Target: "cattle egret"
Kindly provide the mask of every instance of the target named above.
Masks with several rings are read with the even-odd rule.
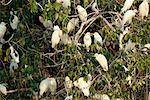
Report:
[[[3,38],[6,31],[6,23],[2,22],[0,24],[0,40]]]
[[[43,25],[46,29],[49,29],[53,28],[53,25],[51,20],[44,20],[42,16],[39,16],[39,20]]]
[[[81,77],[76,81],[74,81],[74,85],[77,87],[83,92],[84,96],[87,96],[88,97],[90,93],[89,90],[91,83],[86,82],[83,77]]]
[[[63,3],[63,0],[56,0],[57,3]]]
[[[10,21],[10,25],[13,30],[17,29],[19,21],[18,17],[15,15],[14,15],[12,11],[10,13],[12,17],[13,15],[13,19],[11,20]]]
[[[87,19],[87,12],[86,11],[82,6],[78,5],[77,8],[77,12],[78,10],[79,17],[82,22],[85,22]]]
[[[144,1],[140,4],[139,9],[139,15],[143,20],[144,16],[148,17],[149,9],[148,0],[142,0]]]
[[[60,41],[60,37],[62,36],[62,32],[57,24],[55,27],[54,25],[54,32],[53,32],[51,40],[52,44],[52,48],[54,48]]]
[[[65,87],[66,91],[68,91],[72,89],[73,85],[72,80],[70,80],[70,79],[67,75],[65,78]]]
[[[96,9],[97,5],[97,0],[92,4],[92,5],[91,9],[97,13],[99,12],[97,8]]]
[[[42,80],[39,87],[40,91],[40,96],[42,96],[45,91],[46,93],[49,89],[52,95],[56,92],[57,84],[55,78],[47,78],[43,80]]]
[[[100,98],[102,98],[99,100],[110,100],[109,96],[106,94],[102,94]]]
[[[87,32],[84,37],[84,43],[88,52],[89,52],[89,46],[90,46],[92,42],[90,34],[90,32]]]
[[[132,22],[132,18],[135,17],[137,10],[135,9],[133,10],[129,10],[124,14],[122,22],[122,26],[123,28],[126,23],[127,22],[131,23]]]
[[[0,92],[1,92],[5,95],[7,95],[7,91],[6,87],[2,84],[0,84]]]
[[[94,42],[95,44],[99,42],[102,46],[102,43],[103,45],[102,38],[99,34],[98,32],[94,32]]]
[[[122,9],[121,8],[121,13],[122,13],[128,10],[128,8],[129,10],[132,5],[134,1],[135,0],[126,0]]]
[[[14,61],[14,62],[19,63],[19,55],[17,51],[12,47],[14,46],[10,46],[10,54]]]
[[[94,56],[96,57],[96,59],[102,67],[104,71],[108,71],[108,64],[107,60],[105,56],[101,54],[97,54],[97,52]]]
[[[70,32],[74,30],[75,28],[75,26],[77,26],[79,22],[79,19],[77,18],[73,18],[68,22],[67,27],[68,32]]]
[[[64,8],[67,8],[71,6],[71,4],[70,0],[63,0],[63,3],[62,4]]]
[[[119,40],[119,47],[121,51],[123,48],[122,40],[124,36],[128,33],[129,33],[129,30],[127,26],[121,35],[120,33]]]

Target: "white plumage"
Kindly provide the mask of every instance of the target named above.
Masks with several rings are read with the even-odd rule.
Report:
[[[132,5],[134,1],[135,0],[126,0],[122,9],[121,8],[121,13],[122,13],[128,10],[128,8],[129,10]]]
[[[42,96],[45,91],[46,93],[49,89],[52,95],[53,94],[56,92],[57,84],[55,78],[47,78],[43,80],[42,80],[39,87],[40,91],[40,96]]]
[[[77,8],[77,12],[78,10],[80,20],[83,22],[87,20],[87,12],[86,11],[82,6],[78,5]]]
[[[7,91],[6,87],[2,84],[0,84],[0,92],[1,92],[5,95],[7,95]]]
[[[119,40],[119,49],[122,50],[123,48],[122,40],[124,36],[128,33],[129,33],[128,27],[127,26],[121,35],[120,33]]]
[[[123,28],[126,23],[127,22],[131,23],[132,22],[132,18],[135,17],[137,10],[135,9],[133,10],[129,10],[124,14],[122,22],[122,24]]]
[[[18,17],[16,15],[12,15],[14,16],[14,18],[11,22],[10,20],[10,26],[11,26],[13,30],[17,29],[17,28],[19,21]]]
[[[6,23],[2,22],[0,24],[0,39],[2,39],[3,38],[6,31]]]
[[[70,80],[70,79],[67,75],[65,78],[65,87],[66,91],[68,91],[72,89],[73,85],[72,80]]]
[[[19,63],[19,55],[17,51],[12,47],[14,46],[10,46],[10,52],[11,50],[10,54],[12,58],[14,61],[14,62]]]
[[[97,54],[97,52],[94,56],[96,57],[96,59],[102,67],[104,71],[108,71],[108,64],[107,60],[105,56],[101,54]]]
[[[57,3],[63,3],[63,0],[56,0]]]
[[[143,20],[144,16],[148,17],[149,9],[148,0],[142,0],[144,1],[140,4],[139,9],[139,15]]]
[[[67,8],[71,6],[71,4],[70,0],[63,0],[63,3],[62,4],[64,8]]]
[[[89,52],[89,46],[90,46],[92,42],[90,34],[90,32],[87,32],[84,37],[84,43],[88,52]]]
[[[45,28],[49,29],[53,28],[53,25],[51,20],[44,20],[42,16],[39,16],[39,20],[43,25]]]
[[[83,92],[84,96],[87,96],[88,97],[90,93],[89,90],[91,83],[85,81],[83,77],[81,77],[76,81],[74,81],[74,85],[77,87]]]
[[[68,22],[67,27],[68,32],[70,32],[74,30],[75,28],[75,26],[77,26],[79,22],[79,19],[77,18],[73,18]]]
[[[96,8],[97,6],[97,2],[95,1],[92,5],[91,9],[97,13],[99,12],[97,8]]]
[[[52,44],[52,48],[54,48],[60,41],[60,37],[62,36],[62,32],[57,24],[55,27],[54,25],[54,32],[53,32],[51,40]]]
[[[102,46],[102,43],[103,45],[102,38],[99,34],[98,32],[94,32],[94,42],[95,44],[99,42]]]
[[[102,94],[100,98],[102,98],[99,100],[110,100],[109,96],[106,94]]]

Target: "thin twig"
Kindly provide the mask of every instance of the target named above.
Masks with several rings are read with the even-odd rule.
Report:
[[[10,4],[12,1],[13,0],[8,1],[10,2],[5,3],[1,2],[3,6],[4,4],[5,6]]]

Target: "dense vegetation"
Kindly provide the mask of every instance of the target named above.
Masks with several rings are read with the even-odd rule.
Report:
[[[123,50],[119,50],[119,36],[122,32],[120,26],[119,18],[122,19],[123,14],[119,13],[123,5],[124,0],[97,0],[98,4],[99,12],[98,16],[94,11],[91,10],[91,5],[94,0],[71,0],[71,7],[65,8],[59,3],[57,3],[53,0],[50,1],[49,4],[47,0],[13,0],[7,5],[3,5],[9,0],[2,0],[0,4],[0,22],[4,22],[7,23],[7,31],[5,34],[4,39],[7,40],[12,37],[12,39],[7,43],[3,44],[2,48],[0,48],[0,83],[6,83],[6,87],[9,93],[6,96],[0,93],[0,99],[35,99],[38,94],[39,90],[39,85],[42,80],[48,77],[54,77],[57,81],[57,89],[56,94],[52,95],[48,92],[43,94],[42,98],[49,100],[51,99],[60,100],[64,99],[67,95],[64,86],[64,81],[66,76],[69,76],[71,80],[75,81],[80,77],[84,77],[87,81],[87,75],[91,74],[93,79],[93,83],[90,88],[90,96],[87,98],[92,100],[95,93],[100,94],[107,94],[112,100],[116,98],[120,98],[124,100],[145,100],[148,96],[149,91],[150,93],[150,53],[148,50],[143,52],[142,48],[144,45],[150,43],[150,18],[149,16],[142,20],[137,14],[134,19],[133,17],[132,23],[128,25],[130,32],[126,34],[123,40],[124,45],[130,40],[136,45],[130,50],[125,51]],[[82,45],[77,45],[74,40],[76,34],[81,27],[81,21],[74,31],[69,33],[67,31],[67,24],[71,18],[79,16],[76,9],[76,5],[80,5],[86,9],[88,13],[88,19],[96,18],[82,28],[85,29],[78,41]],[[63,34],[68,34],[72,39],[72,44],[64,44],[60,42],[55,49],[51,47],[51,37],[53,32],[53,28],[46,29],[40,21],[39,23],[39,16],[42,16],[44,19],[52,21],[53,25],[58,25],[63,32]],[[93,35],[92,38],[92,45],[90,46],[90,50],[88,53],[83,43],[83,37],[86,32],[99,32],[102,37],[103,41],[103,45],[95,44],[93,41]],[[18,64],[19,68],[15,69],[13,74],[10,73],[10,68],[9,68],[11,61],[10,50],[9,45],[11,44],[19,54],[20,61]],[[107,72],[104,71],[100,65],[95,59],[94,54],[99,53],[103,54],[107,58],[109,67]],[[15,11],[16,16],[18,16],[19,20],[18,26],[16,30],[12,30],[9,22],[11,18],[10,11]],[[87,99],[79,89],[75,87],[74,86],[71,92],[70,90],[69,95],[73,95],[74,100],[80,100]],[[131,8],[132,9],[138,9],[139,5],[143,0],[135,0]],[[131,84],[125,79],[129,76],[133,77],[131,78]],[[42,10],[37,4],[37,2],[44,8]],[[123,66],[127,67],[129,71],[125,71]]]

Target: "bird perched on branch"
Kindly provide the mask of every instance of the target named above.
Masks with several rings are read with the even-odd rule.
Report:
[[[18,26],[19,21],[18,17],[14,14],[13,13],[11,10],[10,15],[11,15],[10,20],[10,25],[13,30],[16,30]]]
[[[39,87],[40,91],[40,96],[42,96],[45,91],[46,93],[49,89],[52,95],[56,92],[57,85],[57,83],[55,79],[56,78],[47,78],[43,80],[42,80]]]
[[[0,40],[3,39],[4,35],[6,31],[6,23],[5,22],[1,22],[0,25]]]
[[[105,56],[101,54],[97,54],[97,53],[94,55],[96,59],[102,67],[104,71],[108,71],[108,64],[107,60]]]
[[[69,21],[67,25],[67,27],[68,33],[74,30],[76,25],[77,26],[78,26],[79,20],[79,18],[73,18],[70,20]]]
[[[135,0],[126,0],[122,9],[121,8],[121,13],[122,13],[128,10],[128,8],[129,10],[132,5],[134,1]]]
[[[51,40],[52,44],[52,48],[54,48],[60,41],[60,39],[62,35],[62,29],[61,31],[58,25],[57,25],[55,26],[54,27],[54,32],[53,32]]]
[[[86,47],[88,53],[90,49],[89,50],[89,46],[90,46],[92,42],[90,34],[90,32],[87,32],[84,37],[84,43]]]
[[[142,0],[144,1],[140,4],[139,9],[139,15],[143,20],[144,16],[147,17],[148,17],[149,9],[148,0]]]
[[[78,5],[77,8],[77,12],[78,10],[80,20],[83,22],[87,21],[87,12],[82,6]]]
[[[88,78],[89,78],[87,82],[85,81],[83,77],[81,77],[77,80],[73,82],[74,86],[78,87],[83,93],[85,97],[86,95],[88,97],[90,95],[90,91],[89,91],[92,81],[91,79],[92,77],[89,73]]]
[[[135,16],[137,12],[137,10],[135,9],[133,10],[129,10],[124,14],[122,22],[122,28],[124,28],[124,26],[127,22],[131,23],[132,22],[132,18],[135,17]]]
[[[98,32],[94,32],[94,43],[97,44],[98,42],[102,45],[103,44],[102,39],[102,38],[99,34]]]

